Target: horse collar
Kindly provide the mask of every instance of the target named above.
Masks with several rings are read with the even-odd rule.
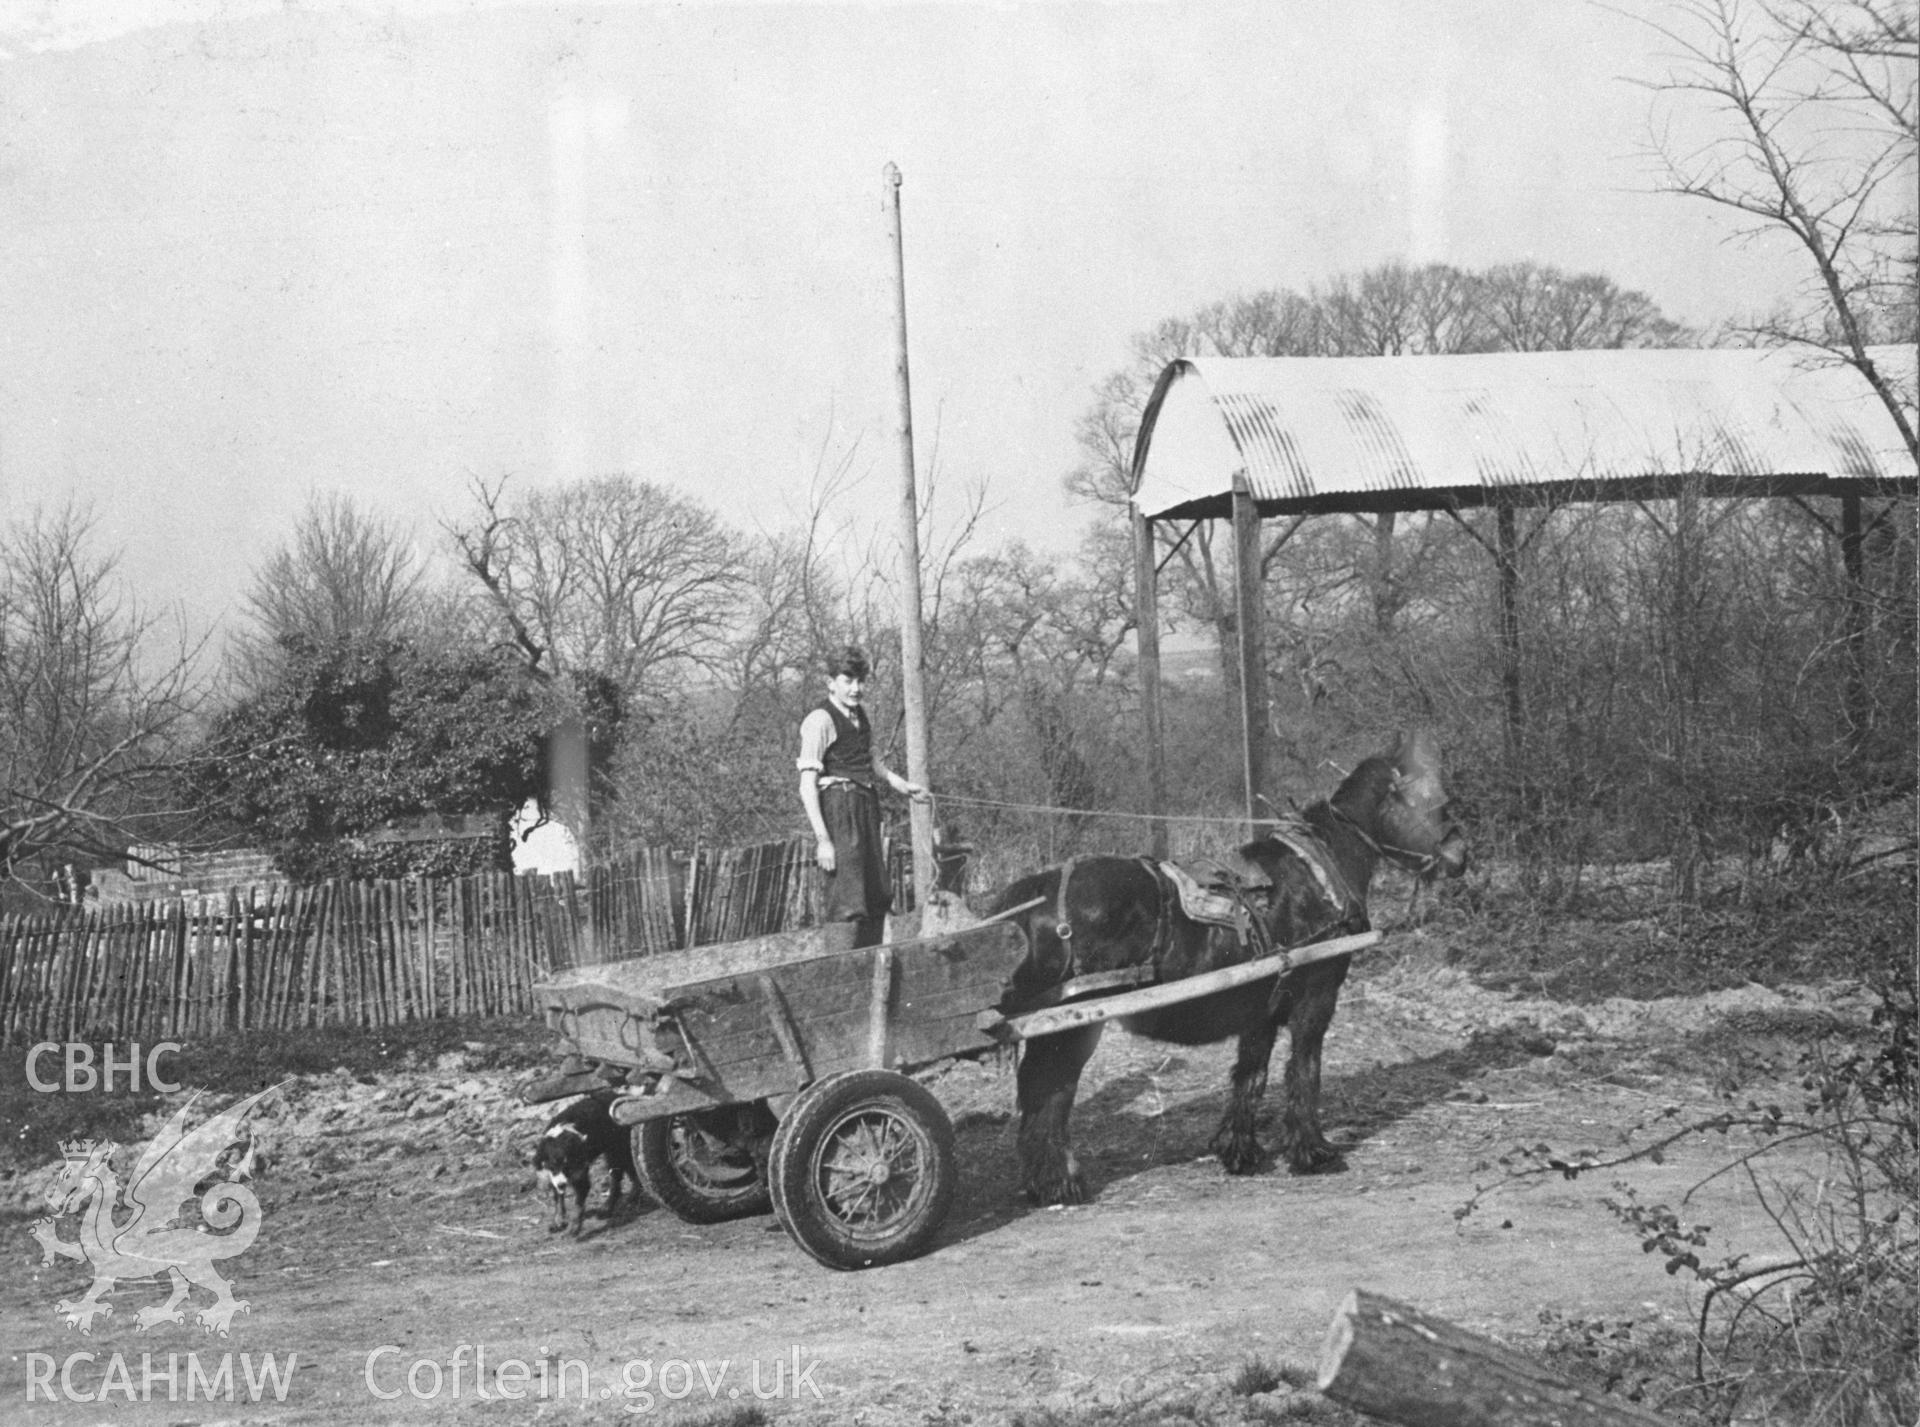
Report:
[[[1066,963],[1063,980],[1072,978],[1075,959],[1072,944],[1073,933],[1068,910],[1068,891],[1073,871],[1079,858],[1073,855],[1062,865],[1057,896],[1055,933],[1066,953]]]
[[[1268,834],[1301,858],[1328,899],[1336,908],[1343,921],[1364,909],[1363,899],[1356,895],[1344,871],[1312,825],[1302,820],[1291,820],[1271,827]],[[1337,812],[1330,802],[1326,806],[1372,846],[1372,840],[1344,814]]]

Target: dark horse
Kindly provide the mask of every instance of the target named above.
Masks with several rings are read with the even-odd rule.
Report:
[[[1437,754],[1424,733],[1401,737],[1392,751],[1363,760],[1329,798],[1239,849],[1266,882],[1248,895],[1256,934],[1244,939],[1232,928],[1188,919],[1164,870],[1148,859],[1089,857],[1022,877],[1000,894],[995,912],[1039,898],[1040,904],[1012,918],[1025,932],[1029,949],[1001,1006],[1009,1015],[1045,1002],[1048,991],[1070,980],[1123,968],[1152,968],[1153,980],[1173,982],[1264,954],[1263,942],[1277,950],[1369,929],[1365,898],[1382,857],[1424,877],[1461,874],[1466,866],[1465,838],[1449,821]],[[1229,1103],[1212,1143],[1228,1173],[1251,1173],[1267,1161],[1254,1124],[1278,1030],[1289,1026],[1291,1046],[1284,1084],[1279,1146],[1293,1172],[1312,1172],[1337,1165],[1340,1153],[1322,1131],[1319,1118],[1322,1043],[1352,958],[1338,955],[1273,976],[1123,1019],[1128,1029],[1154,1039],[1195,1046],[1239,1036]],[[1080,1075],[1098,1043],[1101,1024],[1026,1041],[1018,1071],[1019,1147],[1023,1189],[1037,1203],[1077,1203],[1085,1198],[1084,1178],[1072,1152],[1069,1121]]]

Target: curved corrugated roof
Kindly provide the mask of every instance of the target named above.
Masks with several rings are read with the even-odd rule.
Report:
[[[1225,514],[1236,479],[1243,479],[1264,512],[1481,505],[1493,500],[1606,499],[1657,494],[1683,475],[1704,475],[1717,493],[1831,493],[1851,489],[1915,491],[1916,464],[1889,413],[1857,370],[1797,351],[1664,349],[1373,358],[1188,359],[1165,368],[1143,415],[1134,458],[1135,502],[1146,516]],[[1874,348],[1875,365],[1913,391],[1915,350]]]

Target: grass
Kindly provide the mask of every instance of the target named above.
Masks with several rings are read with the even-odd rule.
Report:
[[[1416,919],[1424,942],[1439,941],[1447,960],[1490,989],[1514,990],[1578,1005],[1616,997],[1639,999],[1698,995],[1757,982],[1768,987],[1846,978],[1874,984],[1912,957],[1916,930],[1912,873],[1889,869],[1853,879],[1807,878],[1788,895],[1742,900],[1731,892],[1693,908],[1674,902],[1657,880],[1605,886],[1568,908],[1553,907],[1515,888],[1442,887]],[[1391,897],[1375,898],[1386,941],[1366,958],[1370,965],[1389,966],[1402,951],[1395,934],[1410,927]]]
[[[1257,1354],[1243,1362],[1230,1383],[1230,1389],[1234,1395],[1246,1397],[1269,1393],[1283,1385],[1284,1380],[1281,1369]]]

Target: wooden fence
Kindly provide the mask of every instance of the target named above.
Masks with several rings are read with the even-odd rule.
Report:
[[[750,847],[679,854],[647,849],[578,877],[495,874],[252,889],[192,904],[182,899],[0,919],[0,1043],[205,1036],[219,1031],[328,1025],[376,1026],[435,1016],[531,1012],[531,986],[549,971],[696,944],[735,940],[810,924],[813,845],[810,837]]]

